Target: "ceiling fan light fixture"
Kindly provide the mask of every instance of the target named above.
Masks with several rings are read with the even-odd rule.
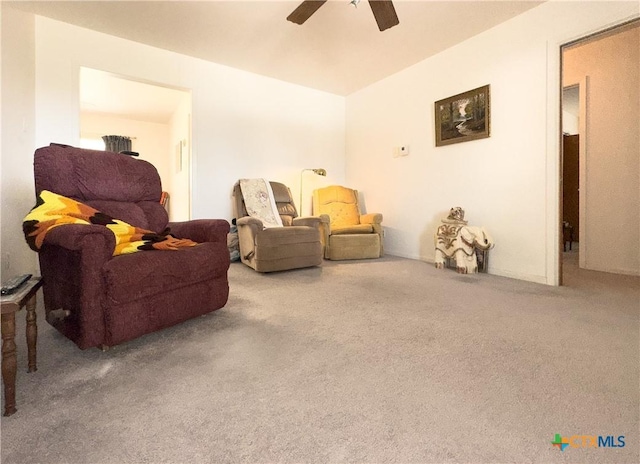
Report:
[[[393,4],[393,0],[370,0],[368,1],[380,32],[399,24],[399,21]],[[287,18],[288,21],[301,25],[323,5],[328,0],[304,0]],[[355,7],[359,4],[360,0],[349,0],[349,3]]]

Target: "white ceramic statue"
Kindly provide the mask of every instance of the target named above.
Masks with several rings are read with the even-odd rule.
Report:
[[[443,268],[445,263],[445,258],[456,259],[456,268],[458,273],[476,273],[478,268],[476,250],[487,250],[493,247],[494,243],[492,239],[483,227],[468,226],[464,218],[464,210],[460,207],[451,208],[449,216],[442,220],[442,224],[438,229],[434,237],[435,245],[435,264],[436,268]]]

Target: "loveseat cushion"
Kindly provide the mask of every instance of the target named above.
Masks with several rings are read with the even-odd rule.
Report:
[[[106,301],[108,306],[121,304],[163,293],[222,276],[226,274],[229,264],[229,254],[224,242],[206,242],[193,247],[171,251],[150,251],[117,256],[107,262],[103,268],[106,291]]]

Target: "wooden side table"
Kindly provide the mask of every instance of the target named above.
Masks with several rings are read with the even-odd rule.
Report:
[[[38,290],[42,285],[42,277],[33,277],[13,294],[0,296],[1,310],[2,357],[1,364],[5,396],[4,416],[10,416],[16,412],[15,390],[16,386],[17,360],[15,338],[15,315],[22,307],[26,305],[26,333],[28,356],[28,373],[37,371],[36,359],[37,324],[36,317],[36,295]]]

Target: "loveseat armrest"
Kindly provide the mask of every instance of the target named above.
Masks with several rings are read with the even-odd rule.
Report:
[[[170,222],[168,225],[171,234],[179,238],[184,238],[192,240],[199,243],[210,242],[223,242],[226,244],[228,234],[230,230],[230,226],[229,222],[223,219],[199,219],[190,221],[178,222]]]
[[[380,213],[368,213],[370,214],[365,214],[360,216],[360,223],[363,224],[381,224],[383,219],[383,215]]]

